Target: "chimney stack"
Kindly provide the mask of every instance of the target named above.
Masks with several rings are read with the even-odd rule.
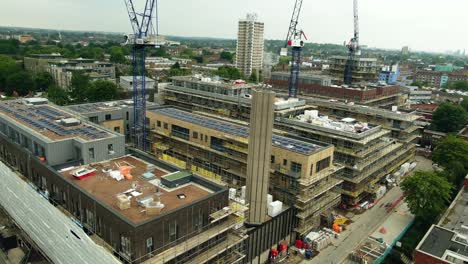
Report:
[[[272,137],[273,124],[274,120],[274,105],[275,93],[268,89],[262,88],[252,89],[252,101],[250,119],[250,129],[248,149],[246,202],[249,203],[249,210],[247,224],[252,225],[259,225],[265,222],[268,208],[267,199],[269,183]]]

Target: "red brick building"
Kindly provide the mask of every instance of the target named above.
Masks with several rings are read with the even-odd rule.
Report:
[[[303,95],[310,95],[340,100],[348,100],[356,103],[374,105],[371,103],[377,103],[376,107],[380,105],[380,100],[385,106],[386,104],[385,99],[391,99],[391,102],[388,102],[389,105],[396,104],[397,98],[400,94],[403,88],[400,86],[368,86],[365,88],[347,88],[331,86],[324,86],[316,84],[308,84],[302,83],[299,79],[298,90],[298,94]],[[287,93],[289,85],[288,81],[282,80],[268,80],[267,83],[273,86],[273,88]]]

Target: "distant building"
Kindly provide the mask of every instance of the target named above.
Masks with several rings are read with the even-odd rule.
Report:
[[[450,72],[440,71],[431,71],[424,70],[416,72],[414,80],[425,83],[432,87],[443,88],[450,82],[457,81],[468,81],[468,71],[463,70],[459,70]]]
[[[123,90],[124,94],[124,98],[132,99],[133,95],[133,76],[120,76],[119,85]],[[154,95],[156,91],[156,81],[148,77],[146,77],[145,82],[145,86],[146,96],[149,101],[153,102],[154,100]]]
[[[427,90],[421,89],[416,86],[409,86],[405,88],[406,91],[404,92],[408,94],[408,99],[410,104],[430,103],[432,99],[432,92],[431,90]]]
[[[403,46],[401,51],[401,55],[404,56],[410,55],[409,54],[409,47],[407,46]]]
[[[49,62],[49,66],[46,70],[50,73],[54,79],[55,83],[60,87],[66,90],[69,90],[71,86],[71,82],[73,74],[78,71],[83,72],[89,76],[91,81],[102,80],[107,80],[115,82],[115,67],[112,63],[102,62],[97,61],[90,59],[84,59],[80,58],[72,60],[56,62]]]
[[[305,85],[308,84],[314,84],[324,86],[331,86],[332,82],[330,77],[325,75],[316,75],[305,73],[300,73],[299,78],[299,84]],[[289,82],[290,74],[289,72],[273,72],[271,75],[270,82],[283,81]]]
[[[246,19],[239,20],[238,35],[236,54],[236,67],[245,75],[243,76],[249,77],[255,70],[262,71],[263,64],[264,42],[264,23],[257,21],[257,14],[248,14]]]
[[[377,64],[377,59],[373,58],[366,58],[356,57],[354,63],[355,68],[353,71],[353,83],[366,82],[376,82],[379,78],[378,74],[379,72]],[[348,57],[344,56],[334,56],[330,58],[330,74],[337,79],[340,84],[344,77],[344,72]]]
[[[298,94],[306,96],[311,96],[315,98],[329,99],[333,99],[345,101],[349,101],[370,106],[391,106],[396,105],[401,106],[406,103],[400,92],[404,89],[400,86],[396,85],[379,85],[375,84],[371,85],[365,85],[357,87],[348,87],[331,85],[332,79],[326,76],[314,75],[301,73],[299,79],[298,88]],[[272,78],[265,82],[272,85],[275,90],[287,93],[289,84],[289,73],[272,73]]]
[[[26,70],[31,72],[34,75],[41,72],[45,72],[48,71],[49,63],[53,62],[57,63],[64,60],[64,58],[61,54],[57,53],[53,53],[51,54],[35,54],[24,57],[24,66]]]
[[[400,76],[400,68],[398,64],[394,65],[386,65],[383,67],[382,68],[379,75],[379,81],[384,82],[387,84],[392,84],[390,85],[396,84]]]
[[[18,41],[19,39],[20,43],[26,43],[30,41],[33,41],[34,39],[32,35],[22,35],[18,36]]]

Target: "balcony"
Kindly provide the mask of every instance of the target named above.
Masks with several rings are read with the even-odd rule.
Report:
[[[300,195],[298,195],[298,201],[303,203],[307,203],[314,199],[318,196],[328,191],[337,185],[343,182],[343,180],[335,179],[336,178],[332,178],[327,181],[323,181],[319,184],[317,186],[313,186],[311,189],[307,189],[303,191],[304,193]]]
[[[298,218],[303,219],[309,218],[317,215],[328,208],[340,202],[341,200],[341,195],[342,194],[331,191],[330,191],[322,197],[313,205],[309,207],[304,206],[306,207],[298,206],[296,203],[295,207],[299,209],[301,211],[297,216]]]
[[[204,251],[200,254],[193,258],[188,262],[185,263],[192,264],[203,264],[224,253],[231,248],[235,246],[240,243],[248,237],[238,234],[228,233],[226,240]],[[236,261],[242,260],[246,256],[237,252],[231,252],[238,257],[234,260]],[[223,258],[230,258],[231,254],[228,255]],[[232,262],[222,262],[225,263],[234,263]]]

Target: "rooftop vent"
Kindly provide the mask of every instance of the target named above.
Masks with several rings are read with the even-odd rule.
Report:
[[[63,126],[67,127],[76,126],[80,124],[81,123],[80,120],[79,120],[75,118],[68,118],[60,120],[60,122]]]

